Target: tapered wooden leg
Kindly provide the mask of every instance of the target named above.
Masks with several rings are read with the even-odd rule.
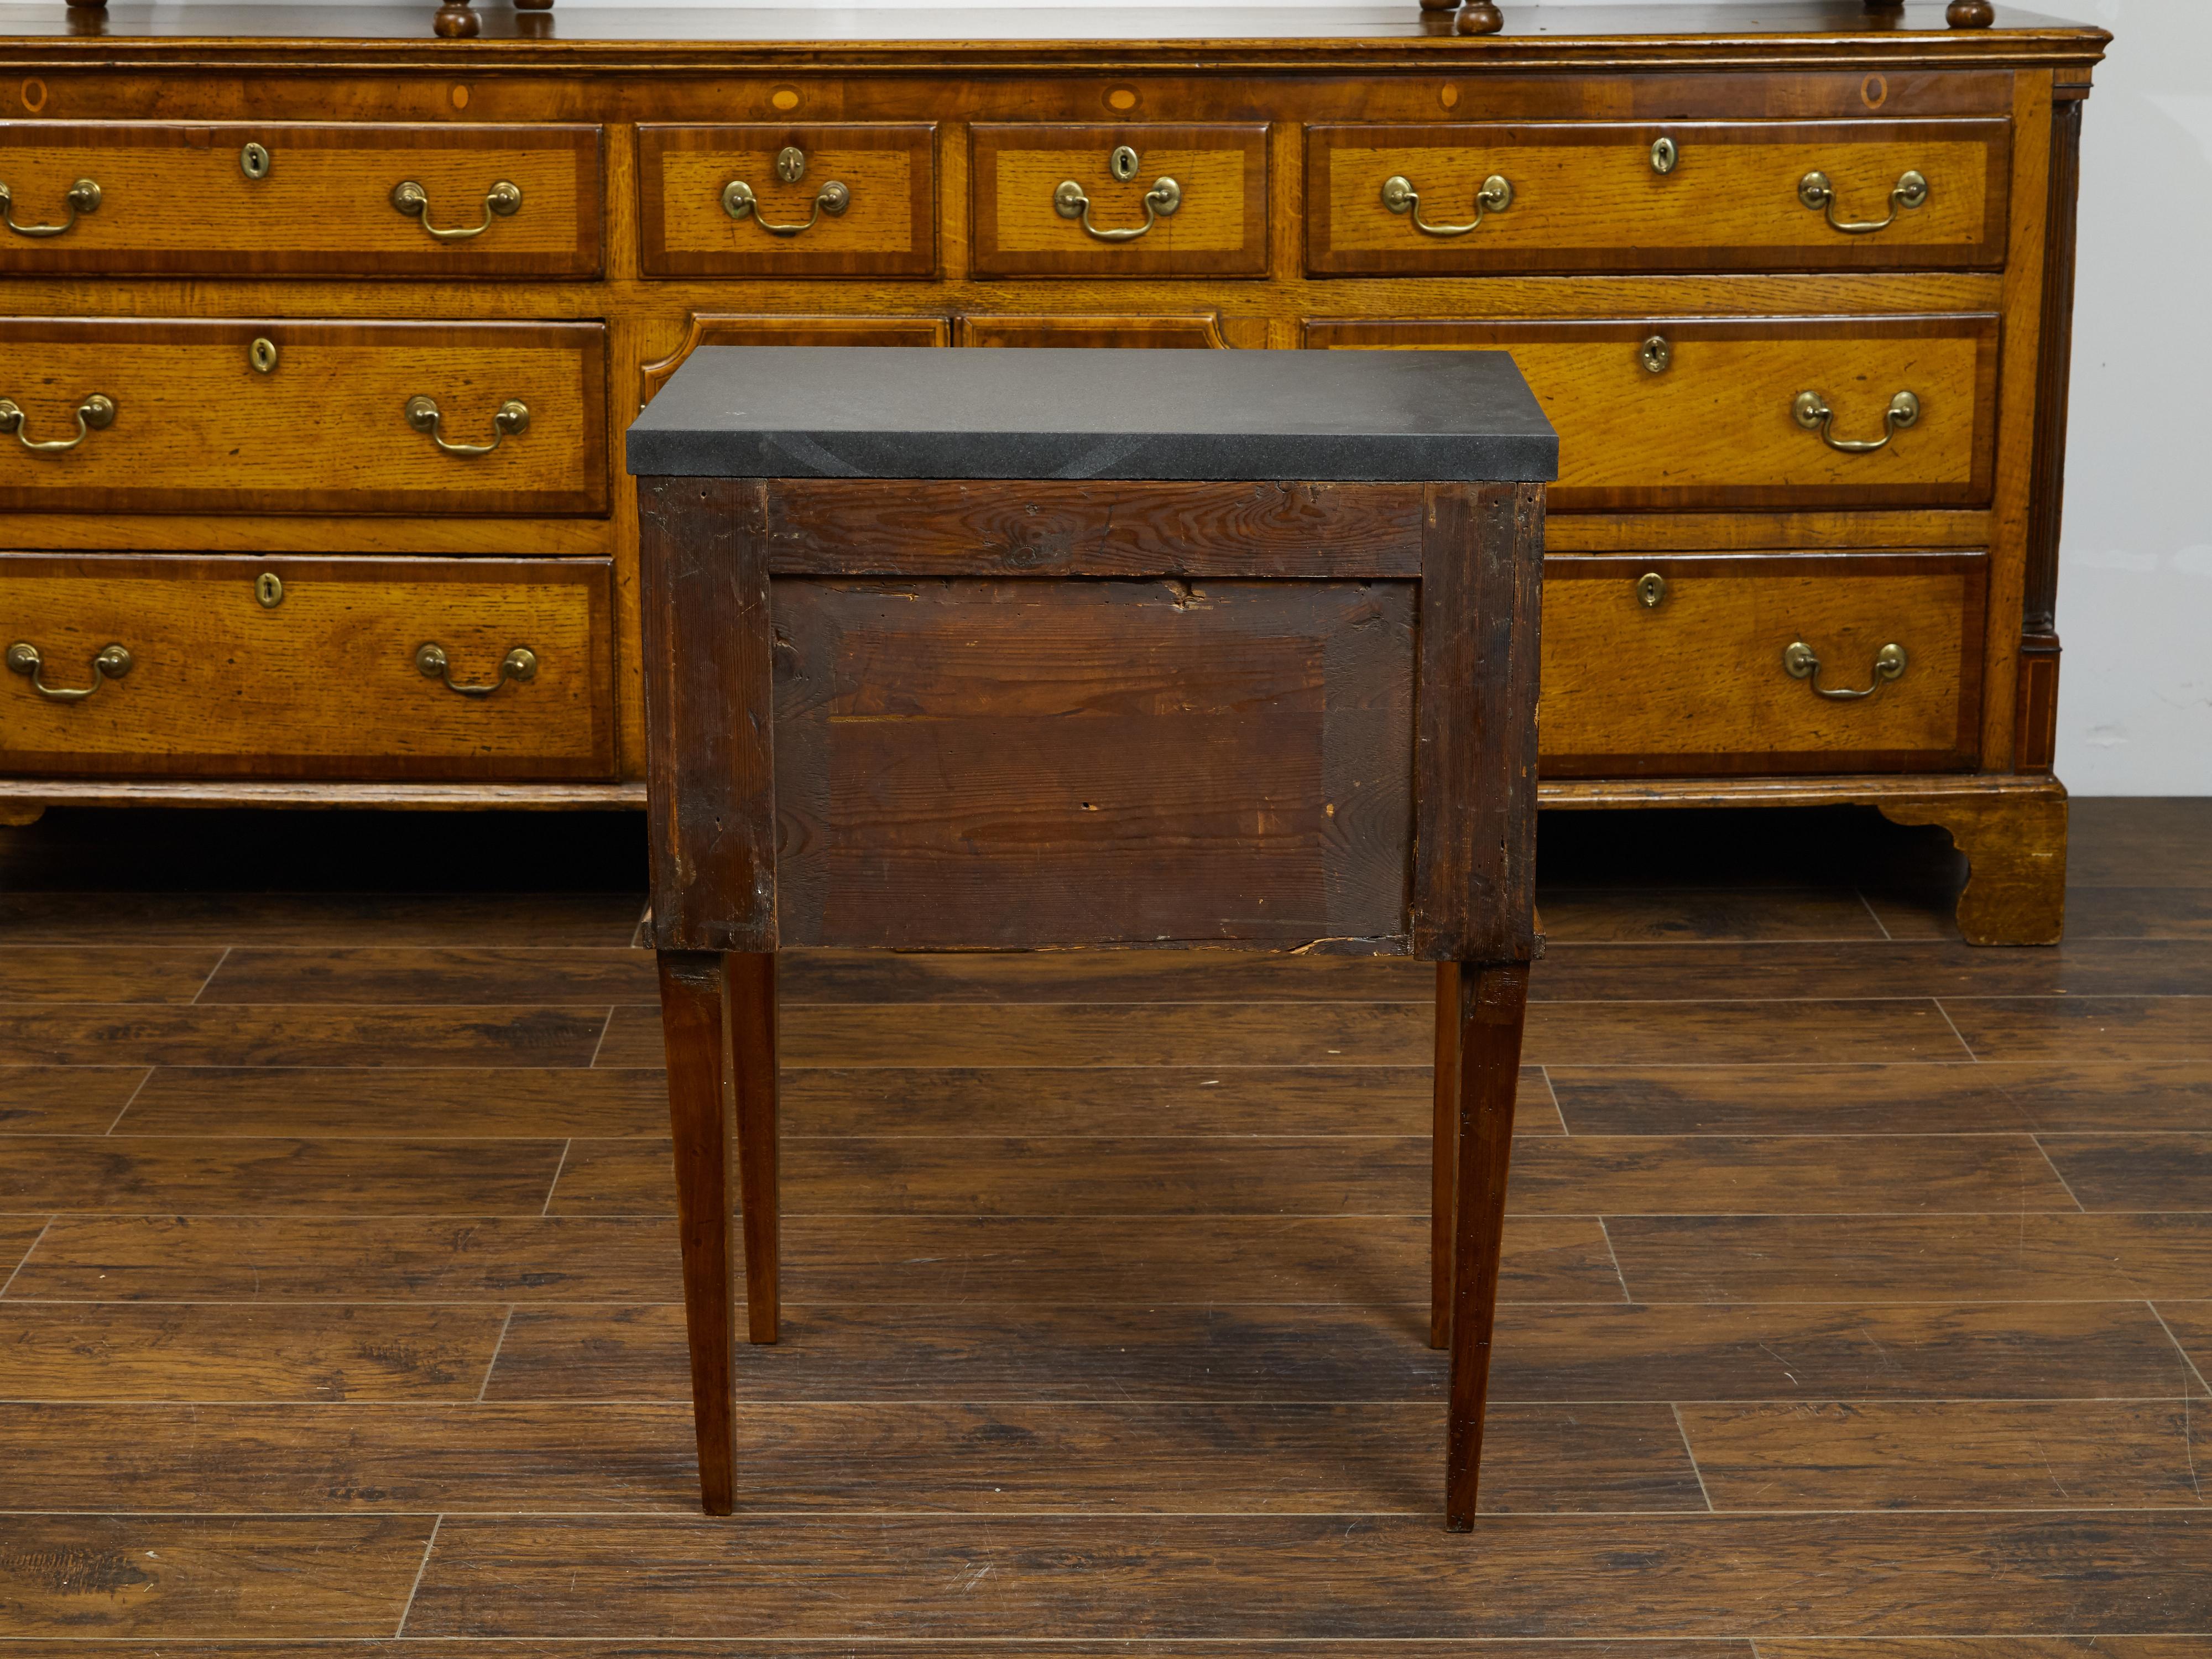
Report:
[[[1431,1312],[1429,1342],[1431,1348],[1443,1350],[1447,1345],[1450,1326],[1454,1209],[1456,1180],[1460,1024],[1460,968],[1456,963],[1443,962],[1437,966],[1433,1079],[1431,1231]]]
[[[729,1051],[731,1054],[742,1208],[749,1337],[756,1345],[776,1342],[779,1320],[779,1219],[777,1125],[775,958],[773,953],[733,953],[725,957]]]
[[[702,1507],[708,1515],[731,1513],[734,1486],[735,1139],[726,1010],[724,958],[717,953],[662,951],[659,961],[687,1322]]]
[[[1470,1531],[1474,1518],[1509,1164],[1528,978],[1527,963],[1464,963],[1460,968],[1456,1164],[1447,1455],[1447,1529]]]

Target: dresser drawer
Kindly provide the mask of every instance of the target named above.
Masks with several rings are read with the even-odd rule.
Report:
[[[604,327],[594,324],[465,324],[246,320],[82,321],[0,319],[0,393],[16,410],[0,408],[0,509],[137,512],[547,514],[603,514],[607,508]]]
[[[1309,322],[1308,345],[1387,349],[1482,349],[1510,351],[1559,434],[1562,471],[1548,498],[1553,508],[1976,506],[1990,501],[1993,468],[1998,323],[1991,314],[1805,319],[1662,319],[1477,323]]]
[[[976,124],[972,128],[973,271],[978,276],[1262,276],[1267,270],[1267,127],[1261,124],[1157,126]]]
[[[14,233],[0,238],[0,271],[17,273],[443,276],[591,276],[601,270],[601,136],[597,125],[496,126],[0,122],[0,173]]]
[[[643,271],[649,276],[776,275],[826,276],[931,276],[937,270],[934,125],[762,125],[641,126],[638,132]]]
[[[1315,274],[1396,274],[1488,271],[1998,267],[2004,262],[2011,124],[2002,118],[1887,121],[1616,123],[1316,126],[1307,131],[1307,268]]]
[[[1549,776],[1946,769],[1973,765],[1978,745],[1986,559],[1981,553],[1554,556],[1546,562],[1542,640],[1541,766]]]
[[[376,778],[592,778],[614,772],[611,569],[605,561],[252,558],[10,556],[0,558],[0,624],[9,672],[0,675],[0,752],[13,774]]]

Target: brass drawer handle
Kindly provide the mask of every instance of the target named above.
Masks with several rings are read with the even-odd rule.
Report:
[[[487,455],[497,449],[507,436],[520,434],[528,429],[532,415],[526,404],[512,398],[501,403],[493,419],[495,434],[489,444],[456,443],[445,439],[441,430],[441,415],[437,403],[429,397],[419,395],[410,399],[404,407],[405,420],[414,430],[429,435],[441,452],[462,458]]]
[[[107,428],[115,419],[117,410],[114,402],[104,394],[92,393],[82,399],[74,410],[77,424],[76,436],[65,440],[32,441],[27,434],[25,413],[11,400],[0,397],[0,432],[12,432],[24,447],[36,453],[59,453],[73,450],[84,441],[91,430]]]
[[[1147,234],[1159,219],[1173,216],[1182,202],[1180,185],[1173,178],[1164,175],[1157,179],[1142,199],[1146,212],[1144,223],[1137,227],[1103,229],[1091,222],[1091,204],[1081,185],[1075,180],[1064,180],[1055,188],[1053,199],[1054,211],[1062,218],[1079,221],[1085,234],[1097,240],[1114,243],[1131,241]],[[1126,183],[1134,179],[1142,164],[1135,149],[1125,144],[1115,147],[1108,157],[1108,170],[1115,180]]]
[[[1805,175],[1798,187],[1798,198],[1808,210],[1823,212],[1831,228],[1845,234],[1863,234],[1881,231],[1893,223],[1901,210],[1919,209],[1929,198],[1929,185],[1925,176],[1915,169],[1904,172],[1888,198],[1890,210],[1888,216],[1878,222],[1839,221],[1835,215],[1837,195],[1826,174],[1816,170]]]
[[[495,183],[483,198],[483,216],[480,224],[442,228],[430,223],[428,194],[422,184],[409,179],[395,185],[389,197],[392,206],[402,215],[416,218],[428,235],[441,241],[463,240],[478,236],[490,228],[495,217],[507,217],[518,213],[522,204],[522,191],[515,184],[503,180]]]
[[[780,237],[793,237],[811,228],[824,212],[836,218],[845,213],[852,204],[851,190],[841,181],[827,181],[816,194],[809,218],[797,224],[775,224],[765,218],[752,187],[744,179],[733,179],[723,187],[720,198],[723,210],[734,222],[751,218],[765,233]],[[804,177],[808,161],[803,149],[792,144],[779,150],[775,164],[775,175],[786,185],[798,184]]]
[[[1816,681],[1821,665],[1813,648],[1800,640],[1789,645],[1783,654],[1784,666],[1791,678],[1807,681],[1814,693],[1826,699],[1840,701],[1862,699],[1873,696],[1883,684],[1898,680],[1906,670],[1908,658],[1902,647],[1893,642],[1881,646],[1875,655],[1873,671],[1875,683],[1864,690],[1822,688]]]
[[[1845,453],[1868,453],[1885,447],[1898,431],[1914,426],[1920,416],[1920,404],[1915,393],[1902,390],[1893,398],[1886,413],[1884,436],[1872,440],[1844,440],[1835,437],[1831,429],[1834,412],[1818,392],[1808,391],[1799,393],[1792,404],[1793,417],[1801,427],[1818,432],[1827,447]]]
[[[119,678],[129,672],[134,661],[128,649],[118,643],[107,645],[92,659],[92,684],[82,688],[52,687],[46,684],[41,678],[42,656],[36,647],[27,641],[19,641],[8,647],[5,664],[11,672],[29,678],[33,689],[46,699],[59,702],[77,702],[91,697],[107,679]]]
[[[1054,211],[1063,218],[1079,220],[1083,229],[1092,238],[1107,242],[1126,242],[1146,234],[1160,219],[1173,216],[1182,204],[1180,186],[1173,178],[1164,176],[1157,179],[1143,198],[1146,217],[1141,225],[1127,228],[1101,228],[1091,222],[1090,216],[1091,204],[1079,184],[1073,180],[1065,180],[1056,187],[1054,197]]]
[[[493,695],[509,681],[527,682],[535,677],[538,659],[528,647],[514,647],[501,659],[499,678],[490,684],[461,684],[451,678],[449,655],[442,647],[432,641],[420,645],[414,657],[415,667],[426,678],[441,680],[449,690],[466,697],[481,698]]]
[[[1421,218],[1419,210],[1419,195],[1405,175],[1392,175],[1382,186],[1382,204],[1394,215],[1411,215],[1413,225],[1425,234],[1442,237],[1455,237],[1468,234],[1480,228],[1488,214],[1505,212],[1513,202],[1513,186],[1504,176],[1493,174],[1486,179],[1475,197],[1476,215],[1470,222],[1462,225],[1431,224]]]
[[[75,181],[64,198],[70,210],[69,217],[58,225],[21,225],[12,218],[12,197],[8,186],[0,182],[0,222],[16,234],[31,238],[48,238],[61,235],[74,228],[80,216],[97,211],[102,198],[101,186],[91,178],[80,178]]]

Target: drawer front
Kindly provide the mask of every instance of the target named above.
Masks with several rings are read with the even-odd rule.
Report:
[[[334,274],[362,277],[422,276],[592,276],[601,270],[601,131],[596,125],[491,126],[0,122],[0,183],[6,185],[15,227],[67,227],[54,235],[0,234],[0,270],[12,273]]]
[[[1316,275],[1490,271],[1999,267],[2004,261],[2011,125],[2003,118],[1870,121],[1316,126],[1307,131],[1308,269]]]
[[[15,774],[353,778],[596,778],[614,773],[611,571],[605,561],[239,558],[12,556],[0,558],[0,605],[9,672],[0,674],[0,750]],[[428,675],[418,658],[431,645],[444,653],[443,671]],[[465,687],[496,686],[485,696],[448,690],[447,680]],[[104,652],[119,674],[94,668]]]
[[[1218,313],[1181,315],[1073,316],[1015,314],[969,314],[957,319],[957,343],[965,347],[1121,349],[1224,349]]]
[[[260,320],[116,322],[0,319],[0,395],[16,405],[17,418],[0,409],[0,509],[132,512],[579,514],[607,511],[604,327],[595,324],[423,324]],[[72,441],[60,451],[25,447]]]
[[[1986,558],[1981,553],[1554,556],[1546,562],[1542,642],[1541,766],[1549,776],[1941,769],[1972,767],[1978,753]]]
[[[851,125],[809,126],[762,124],[708,126],[641,126],[638,135],[643,271],[650,276],[775,275],[829,276],[931,276],[937,272],[934,125]]]
[[[944,347],[951,343],[952,325],[948,318],[877,316],[691,313],[687,337],[669,356],[641,366],[638,406],[647,404],[693,351],[702,346],[772,347]]]
[[[973,270],[977,276],[1263,276],[1267,269],[1267,127],[1262,124],[1138,126],[976,124],[972,128]]]
[[[1663,319],[1486,323],[1309,322],[1306,343],[1316,347],[1509,350],[1559,433],[1562,471],[1548,498],[1553,509],[1973,506],[1990,501],[1994,463],[1998,323],[1991,314],[1822,319]]]

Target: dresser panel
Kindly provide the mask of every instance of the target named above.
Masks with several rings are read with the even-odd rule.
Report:
[[[1316,274],[1398,275],[1522,270],[1787,270],[1997,266],[2004,260],[2011,123],[1998,118],[1903,121],[1610,123],[1315,127],[1307,132],[1307,266]]]
[[[17,410],[0,410],[0,510],[501,514],[602,514],[608,508],[604,327],[598,324],[462,324],[248,320],[82,321],[0,319],[0,392]]]
[[[642,126],[637,130],[642,270],[648,276],[929,276],[938,267],[933,124],[799,126],[752,124],[722,126]]]
[[[1941,769],[1972,766],[1978,749],[1986,559],[1982,553],[1553,556],[1545,568],[1541,765],[1549,776]]]
[[[0,272],[27,273],[583,277],[601,270],[601,129],[596,125],[471,125],[0,122],[0,177],[14,224],[52,234],[0,236]]]
[[[1561,435],[1561,475],[1549,498],[1554,509],[1981,505],[1990,499],[1994,464],[1998,325],[1992,315],[1947,317],[1771,319],[1650,318],[1599,321],[1427,322],[1309,322],[1307,343],[1324,348],[1497,349],[1510,351]]]
[[[977,276],[1261,276],[1267,271],[1267,128],[1262,125],[1089,126],[978,123],[971,127],[973,268]]]
[[[611,568],[605,561],[297,559],[16,556],[0,558],[0,608],[10,672],[0,677],[0,744],[11,770],[31,774],[343,778],[606,778],[614,773]]]

